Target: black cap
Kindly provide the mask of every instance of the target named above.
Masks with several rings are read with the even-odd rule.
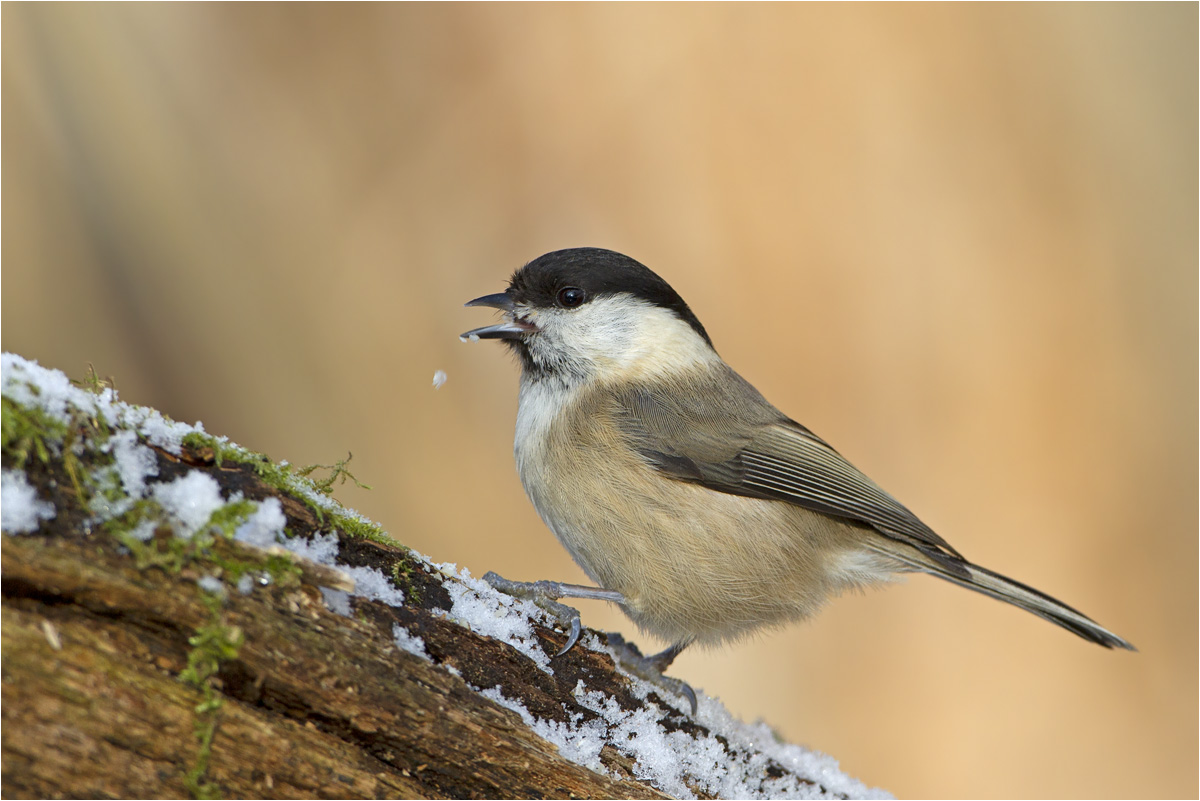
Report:
[[[636,260],[614,251],[598,248],[585,247],[555,251],[537,258],[514,273],[507,293],[514,301],[536,306],[556,306],[559,292],[566,287],[575,287],[583,290],[588,300],[601,296],[625,293],[662,308],[670,310],[687,323],[711,346],[712,342],[699,320],[675,290],[659,276]]]

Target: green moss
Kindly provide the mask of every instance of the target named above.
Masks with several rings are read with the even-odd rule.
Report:
[[[176,575],[192,557],[194,547],[192,541],[176,537],[168,522],[166,514],[157,502],[149,499],[138,500],[127,512],[105,522],[101,529],[126,547],[134,557],[136,567],[140,570],[157,567]],[[132,532],[147,521],[156,524],[153,536],[147,540],[138,539]]]
[[[200,431],[193,431],[184,435],[181,441],[183,445],[194,450],[199,450],[205,447],[210,447],[214,448],[221,443],[213,437]]]
[[[289,555],[264,553],[240,548],[230,541],[239,526],[259,507],[257,503],[243,499],[223,504],[192,537],[176,536],[171,518],[154,498],[130,499],[113,467],[115,457],[102,448],[114,431],[103,421],[73,408],[66,423],[4,396],[2,411],[2,451],[6,466],[22,469],[34,462],[67,474],[83,507],[102,519],[118,508],[124,511],[103,521],[100,529],[129,549],[139,570],[158,568],[176,575],[195,562],[224,581],[235,583],[249,573],[267,573],[277,585],[291,586],[299,582],[300,571]],[[245,641],[242,629],[224,622],[221,608],[226,592],[201,593],[210,615],[189,639],[187,663],[178,680],[202,693],[201,701],[195,708],[196,759],[183,778],[186,789],[195,798],[219,798],[221,788],[206,779],[223,699],[212,683],[222,664],[236,658]],[[348,480],[369,490],[346,468],[353,455],[330,466],[316,465],[298,470],[199,431],[185,435],[183,444],[193,450],[211,449],[218,468],[226,463],[249,465],[264,483],[309,505],[323,526],[332,526],[347,536],[398,546],[380,527],[350,515],[330,512],[325,498]],[[112,386],[92,369],[77,385],[98,394]],[[409,592],[416,592],[411,581],[411,565],[403,563],[393,571],[393,581]],[[307,477],[320,468],[330,471],[327,477],[315,483]],[[78,454],[86,449],[91,472],[85,470]],[[151,537],[138,539],[146,527],[153,527]]]
[[[214,511],[207,524],[208,528],[218,530],[227,537],[232,537],[237,528],[259,507],[255,501],[243,500],[231,502]]]
[[[277,584],[286,587],[298,584],[302,571],[288,554],[270,554],[267,558],[263,567]]]
[[[371,487],[362,483],[348,470],[347,466],[354,456],[349,451],[347,459],[338,461],[333,465],[322,465],[314,464],[297,470],[297,475],[308,479],[315,470],[329,470],[330,474],[327,478],[317,481],[310,478],[314,489],[324,495],[331,497],[335,483],[343,484],[349,479],[360,488],[370,490]]]
[[[198,629],[188,641],[192,648],[188,655],[187,666],[180,674],[179,679],[184,683],[202,690],[212,688],[209,679],[215,675],[223,662],[236,658],[244,642],[244,634],[240,627],[223,624],[221,617],[222,600],[220,595],[204,592],[204,601],[210,612],[210,620]]]
[[[220,468],[226,459],[235,463],[241,463],[246,461],[245,454],[248,453],[237,447],[203,432],[194,431],[184,435],[181,441],[184,446],[194,450],[202,450],[206,448],[212,450],[216,466]],[[256,454],[264,459],[267,457]]]
[[[181,441],[184,446],[197,451],[208,449],[212,451],[215,464],[219,468],[227,462],[234,464],[245,464],[253,467],[256,473],[265,480],[269,478],[279,479],[290,474],[290,467],[276,465],[267,455],[249,450],[203,432],[194,431],[184,435]],[[268,479],[266,482],[283,490],[283,484]]]
[[[245,558],[245,552],[240,552],[237,556],[217,542],[206,560],[218,568],[221,576],[234,583],[247,573],[266,574],[270,576],[272,582],[279,586],[290,587],[297,585],[302,571],[295,563],[288,554],[267,554],[262,558]]]
[[[405,556],[399,558],[393,563],[391,571],[391,579],[394,586],[403,592],[410,602],[419,605],[421,601],[422,594],[419,585],[413,582],[412,576],[415,569],[409,555],[408,549],[405,549]]]
[[[198,559],[210,561],[229,572],[235,581],[248,571],[266,569],[277,579],[287,578],[295,569],[287,557],[268,556],[259,563],[222,557],[213,549],[220,539],[231,539],[238,528],[258,507],[257,502],[246,500],[232,501],[215,510],[205,524],[190,537],[176,536],[167,514],[157,502],[151,499],[140,499],[127,512],[104,523],[103,529],[131,551],[138,569],[157,567],[176,575],[184,566]],[[157,524],[154,534],[148,541],[136,537],[133,532],[148,521]]]
[[[112,377],[104,378],[99,377],[95,369],[93,364],[88,362],[88,371],[84,378],[80,380],[71,379],[72,384],[85,390],[98,395],[108,389],[112,389],[115,393],[115,382]]]
[[[111,427],[102,420],[73,407],[69,408],[69,420],[65,422],[38,409],[22,406],[8,396],[0,400],[0,442],[4,457],[15,469],[24,469],[33,459],[44,465],[50,465],[52,461],[60,461],[82,505],[86,505],[97,483],[85,470],[76,451],[82,442],[92,451],[92,461],[101,466],[112,464],[113,456],[102,452],[101,447],[113,434]],[[35,385],[29,385],[30,389],[35,395],[41,392]]]
[[[194,725],[194,733],[199,745],[195,762],[183,778],[184,785],[191,797],[198,799],[217,799],[222,797],[219,786],[214,782],[203,782],[211,759],[211,744],[215,734],[217,719],[216,709],[201,715],[200,711],[206,704],[202,704],[196,707],[198,713]]]
[[[349,481],[364,489],[372,488],[357,480],[346,467],[353,455],[332,465],[314,465],[294,470],[291,466],[274,463],[266,455],[246,450],[200,432],[191,432],[181,440],[185,446],[195,450],[211,449],[218,467],[226,462],[251,466],[264,483],[302,501],[310,508],[317,519],[319,527],[332,527],[353,538],[365,539],[392,546],[399,546],[398,542],[386,534],[381,527],[349,515],[332,513],[311,497],[305,490],[311,490],[326,497],[332,494],[334,486]],[[318,469],[330,470],[329,476],[319,481],[313,481],[309,476]]]
[[[22,469],[34,458],[44,464],[49,463],[52,455],[59,451],[67,433],[66,425],[39,412],[21,407],[9,398],[5,397],[0,400],[2,407],[0,411],[0,429],[2,433],[2,452],[16,469]]]
[[[39,410],[20,406],[10,398],[4,396],[0,401],[0,436],[3,455],[17,469],[24,469],[33,458],[45,465],[50,464],[52,459],[60,460],[81,502],[86,504],[88,496],[85,487],[87,476],[75,451],[75,446],[85,432],[100,444],[111,435],[110,428],[97,419],[80,414],[74,416],[71,424],[65,423]],[[98,459],[105,461],[102,453]]]
[[[360,519],[342,515],[332,515],[332,525],[339,530],[351,537],[370,540],[377,542],[394,546],[400,545],[396,541],[386,534],[380,526]]]
[[[327,522],[351,536],[395,544],[380,527],[362,522],[346,515],[330,514],[303,490],[311,490],[320,495],[329,496],[335,484],[351,480],[358,486],[368,489],[371,487],[358,481],[346,467],[353,455],[332,465],[312,465],[295,471],[291,466],[274,463],[268,456],[238,447],[201,432],[191,432],[183,437],[182,444],[194,450],[211,449],[218,467],[226,462],[249,465],[264,483],[304,502],[313,512],[322,528]],[[332,472],[326,479],[316,482],[307,477],[319,469],[327,469]]]
[[[205,525],[189,538],[176,536],[163,509],[155,500],[142,499],[123,515],[107,522],[104,528],[131,551],[139,568],[157,567],[177,575],[189,563],[200,562],[227,581],[235,582],[248,572],[266,572],[281,586],[297,584],[301,571],[287,554],[270,554],[239,549],[230,541],[235,531],[258,506],[255,502],[244,500],[230,502],[215,510]],[[195,708],[194,734],[197,742],[196,758],[182,779],[191,797],[202,799],[221,797],[221,789],[216,783],[205,781],[211,758],[212,746],[223,700],[211,682],[223,664],[237,657],[246,638],[240,627],[228,624],[223,620],[222,606],[225,593],[202,592],[202,597],[210,617],[188,640],[190,647],[186,666],[178,677],[181,682],[200,691],[203,699]],[[159,524],[150,540],[143,541],[133,536],[133,530],[148,520]]]
[[[205,799],[220,797],[220,788],[214,783],[203,781],[211,759],[211,747],[223,701],[210,681],[220,670],[221,664],[237,657],[244,642],[244,633],[240,627],[225,624],[221,618],[221,596],[204,592],[204,601],[210,612],[209,622],[197,629],[188,642],[192,647],[188,655],[186,668],[179,675],[180,681],[199,690],[203,699],[194,709],[195,714],[194,731],[198,744],[196,761],[184,776],[184,785],[193,797]]]
[[[191,437],[196,436],[205,438],[209,447],[213,449],[218,467],[226,461],[235,464],[243,464],[252,467],[257,475],[267,483],[280,489],[284,489],[283,479],[291,474],[290,466],[276,464],[265,454],[257,452],[205,435],[188,435],[184,441]]]

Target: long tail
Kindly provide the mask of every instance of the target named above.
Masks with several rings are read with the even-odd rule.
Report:
[[[1134,646],[1076,610],[1052,597],[1029,586],[972,563],[939,553],[934,556],[906,547],[880,550],[909,567],[1016,606],[1064,628],[1087,640],[1108,648],[1119,648],[1136,651]],[[947,561],[955,563],[948,566]]]

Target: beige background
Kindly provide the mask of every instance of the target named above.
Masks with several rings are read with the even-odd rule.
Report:
[[[517,369],[497,344],[461,345],[455,335],[494,319],[462,302],[501,289],[512,269],[550,249],[587,244],[622,250],[662,273],[694,307],[725,357],[779,406],[829,440],[970,557],[1073,603],[1141,647],[1141,654],[1108,653],[1028,615],[928,578],[836,602],[820,617],[720,651],[685,653],[674,672],[748,718],[764,717],[787,738],[834,754],[851,773],[903,796],[1196,797],[1197,778],[1197,5],[526,5],[21,5],[3,4],[3,347],[80,377],[90,360],[124,395],[293,463],[330,462],[353,450],[355,473],[375,490],[340,489],[339,496],[427,555],[515,578],[583,579],[524,499],[510,459]],[[586,623],[631,632],[631,624],[600,604],[582,604]],[[450,375],[438,392],[429,385],[436,368]]]

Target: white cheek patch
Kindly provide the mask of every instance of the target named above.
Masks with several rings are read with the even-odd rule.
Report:
[[[627,295],[599,297],[575,310],[540,310],[536,322],[542,333],[530,343],[531,354],[541,363],[558,362],[581,374],[591,375],[616,369],[633,375],[638,373],[653,374],[677,370],[719,358],[691,326],[671,311]]]

